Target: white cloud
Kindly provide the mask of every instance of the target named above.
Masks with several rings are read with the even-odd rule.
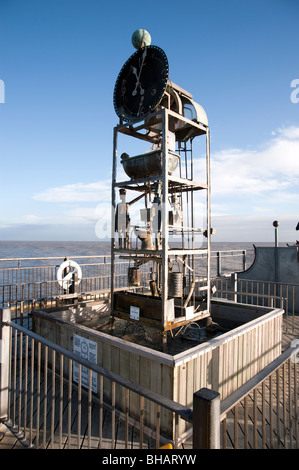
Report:
[[[39,217],[33,214],[27,214],[22,217],[22,222],[25,223],[38,223],[40,219]]]
[[[261,242],[265,241],[274,243],[275,236],[274,233],[273,221],[277,219],[268,215],[262,215],[242,215],[237,217],[233,215],[216,216],[211,225],[216,229],[216,235],[212,235],[212,241],[217,242],[221,241],[236,242],[246,241],[249,242]],[[278,230],[278,238],[279,242],[289,242],[294,243],[299,234],[295,230],[295,228],[298,220],[291,216],[280,216],[278,220],[280,224]]]
[[[76,207],[78,208],[71,209],[69,210],[65,213],[67,217],[93,220],[98,218],[97,211],[95,207]]]
[[[299,127],[293,126],[291,126],[287,128],[279,128],[277,131],[280,135],[288,139],[299,139]],[[276,134],[274,130],[275,136]]]
[[[111,181],[104,181],[106,180],[92,183],[77,183],[66,185],[59,187],[49,188],[42,192],[34,195],[32,198],[39,201],[48,202],[68,203],[73,202],[96,202],[104,199],[110,198],[111,186]]]
[[[272,134],[264,145],[254,149],[228,149],[211,155],[211,183],[212,205],[212,225],[217,228],[217,233],[222,239],[257,240],[269,239],[273,231],[272,222],[276,219],[281,220],[284,227],[288,227],[285,232],[280,228],[285,240],[292,240],[294,236],[294,229],[298,216],[299,158],[299,127],[292,126],[287,128],[279,128]],[[248,232],[252,233],[252,237],[246,236]]]
[[[230,197],[232,206],[238,203],[238,198],[247,198],[246,209],[247,211],[251,200],[255,200],[258,196],[262,203],[262,198],[270,199],[270,195],[277,200],[277,195],[279,195],[279,201],[282,203],[284,199],[289,203],[292,198],[291,193],[297,190],[299,182],[299,127],[293,127],[282,129],[278,129],[263,147],[254,150],[232,149],[224,150],[211,155],[211,191],[217,205],[221,204],[220,198]]]

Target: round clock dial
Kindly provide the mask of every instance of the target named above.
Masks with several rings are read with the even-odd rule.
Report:
[[[127,61],[122,68],[117,79],[114,90],[114,107],[116,112],[119,117],[127,121],[131,121],[137,118],[142,117],[153,111],[159,104],[164,94],[168,79],[168,60],[163,50],[156,46],[149,45],[136,51]]]

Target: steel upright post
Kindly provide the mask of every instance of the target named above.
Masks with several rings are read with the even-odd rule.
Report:
[[[9,384],[10,362],[10,326],[6,324],[9,323],[11,319],[11,313],[10,308],[2,308],[0,311],[0,418],[8,418],[8,409],[9,405],[8,401],[9,397]]]
[[[116,179],[117,157],[117,142],[118,132],[117,127],[114,128],[113,145],[113,159],[112,178],[112,182],[111,205],[111,270],[110,274],[111,284],[111,314],[113,319],[114,305],[114,275],[115,253],[115,225],[116,203],[116,196],[115,187]]]
[[[211,227],[211,213],[210,190],[210,131],[207,127],[206,136],[206,162],[207,184],[207,250],[208,248],[207,255],[207,284],[208,288],[207,293],[207,309],[211,314],[211,290],[210,286],[211,282]]]
[[[279,222],[274,220],[273,225],[275,228],[275,249],[274,247],[275,253],[275,282],[277,283],[279,280],[279,269],[278,250],[278,232]]]
[[[167,139],[168,125],[168,111],[164,108],[162,111],[162,186],[163,190],[162,199],[162,305],[162,324],[164,327],[166,320],[167,311],[168,289],[168,143]]]

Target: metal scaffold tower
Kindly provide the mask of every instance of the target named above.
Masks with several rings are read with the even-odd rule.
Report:
[[[167,59],[163,51],[155,46],[144,46],[131,56],[121,70],[114,90],[114,107],[121,120],[114,130],[112,185],[112,222],[111,261],[111,296],[112,318],[117,317],[160,329],[163,333],[210,316],[210,251],[211,247],[210,198],[210,140],[207,116],[203,108],[194,101],[191,94],[169,80]],[[128,288],[119,290],[114,268],[116,255],[127,264]],[[131,157],[127,149],[140,148],[140,143],[151,147]],[[204,142],[203,149],[196,144]]]

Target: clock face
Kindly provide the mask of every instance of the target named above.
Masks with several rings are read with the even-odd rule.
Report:
[[[141,118],[154,110],[160,102],[164,94],[168,79],[168,60],[163,50],[156,46],[147,46],[136,51],[127,61],[122,68],[117,79],[114,90],[114,107],[116,112],[119,117],[127,121],[131,121],[137,118]]]

